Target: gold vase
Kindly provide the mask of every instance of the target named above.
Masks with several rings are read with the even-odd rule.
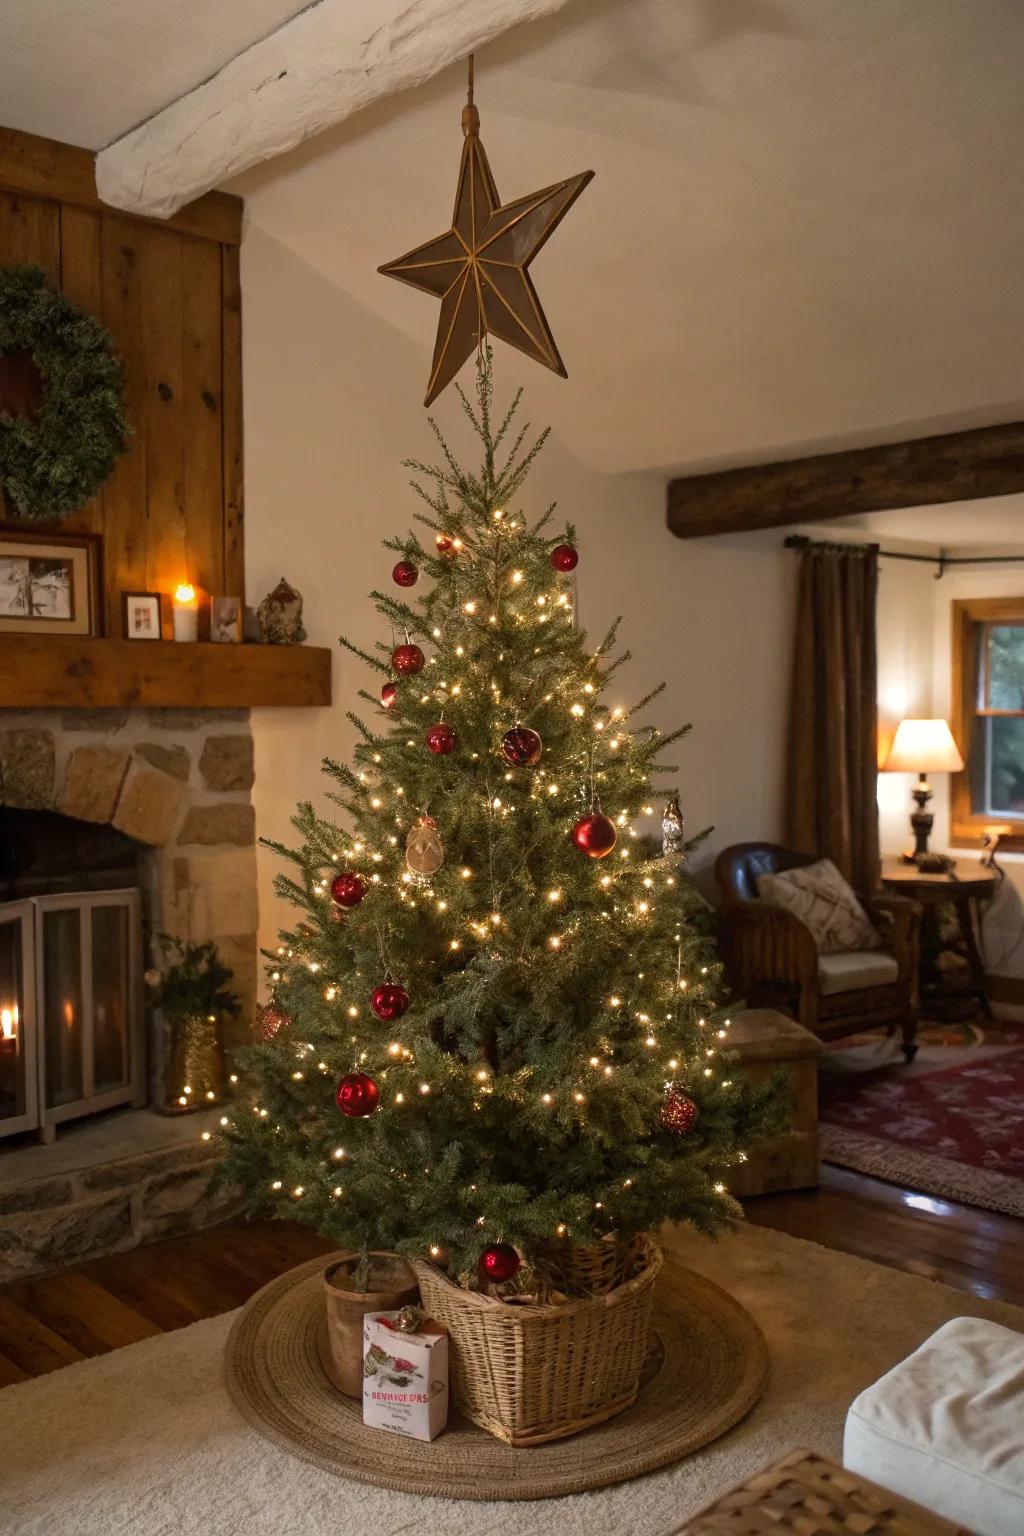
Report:
[[[182,1114],[210,1107],[223,1101],[225,1081],[224,1057],[218,1016],[189,1013],[167,1019],[168,1039],[167,1065],[163,1092],[163,1111],[170,1114]]]

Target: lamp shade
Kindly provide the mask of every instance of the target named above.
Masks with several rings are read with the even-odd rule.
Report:
[[[904,719],[899,725],[884,765],[884,771],[924,773],[933,772],[958,772],[964,768],[964,761],[956,745],[946,719]]]

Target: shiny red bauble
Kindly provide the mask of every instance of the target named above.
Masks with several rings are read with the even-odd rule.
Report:
[[[416,584],[419,576],[419,569],[410,560],[401,560],[394,566],[392,574],[394,582],[402,588],[410,588]]]
[[[436,755],[446,755],[452,752],[456,744],[456,733],[450,725],[442,722],[431,726],[427,731],[425,737],[425,743],[430,752]]]
[[[391,661],[393,669],[401,675],[413,675],[419,673],[425,665],[425,657],[420,647],[412,643],[406,643],[396,647],[392,653]]]
[[[350,908],[357,906],[364,898],[367,889],[363,880],[356,872],[340,872],[332,880],[330,889],[333,900],[341,907]]]
[[[408,994],[403,987],[395,983],[384,983],[375,988],[371,998],[371,1007],[378,1018],[386,1023],[403,1016],[409,1007],[410,1000]]]
[[[374,1112],[379,1100],[379,1088],[376,1082],[366,1073],[352,1073],[344,1076],[339,1082],[336,1095],[337,1106],[342,1113],[351,1117],[364,1117]]]
[[[697,1105],[689,1098],[673,1089],[667,1094],[660,1113],[660,1119],[663,1126],[678,1136],[686,1135],[693,1127],[698,1116]]]
[[[550,563],[555,570],[564,573],[570,572],[576,568],[579,558],[577,550],[569,544],[560,544],[551,551],[550,557]]]
[[[592,858],[602,858],[612,851],[616,842],[616,830],[611,820],[599,812],[593,812],[578,821],[572,829],[572,838],[576,847]]]
[[[530,728],[519,726],[508,731],[502,739],[501,752],[508,762],[516,766],[531,766],[537,763],[542,755],[543,745],[540,735]]]
[[[448,556],[453,554],[455,549],[454,540],[449,536],[440,532],[436,538],[436,548],[439,555],[444,556]]]
[[[397,686],[394,682],[388,681],[382,686],[380,695],[382,704],[386,708],[391,708],[397,700],[398,692]]]
[[[479,1263],[479,1271],[482,1278],[498,1283],[506,1282],[514,1278],[521,1266],[522,1261],[516,1249],[507,1243],[497,1243],[487,1248],[481,1256]]]

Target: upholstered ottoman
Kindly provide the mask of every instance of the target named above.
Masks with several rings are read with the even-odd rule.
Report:
[[[858,1396],[846,1420],[843,1459],[847,1468],[890,1489],[983,1536],[1021,1536],[1024,1531],[1024,1335],[977,1318],[958,1318],[944,1325],[911,1355]]]

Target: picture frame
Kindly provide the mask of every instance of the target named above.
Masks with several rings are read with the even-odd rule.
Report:
[[[238,643],[242,641],[244,610],[242,598],[226,595],[211,596],[210,605],[210,640],[214,643]]]
[[[0,525],[0,634],[87,636],[96,637],[103,633],[102,588],[102,543],[98,535],[30,532],[8,525]]]
[[[124,639],[130,640],[158,641],[162,639],[162,605],[161,594],[147,591],[126,591],[121,594]]]

